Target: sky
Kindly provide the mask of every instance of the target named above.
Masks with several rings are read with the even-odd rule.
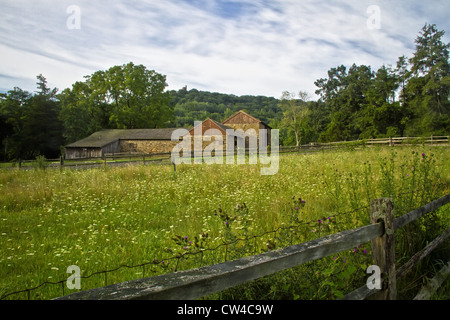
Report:
[[[60,92],[97,71],[132,62],[167,76],[168,90],[178,90],[185,86],[190,89],[238,95],[259,95],[280,98],[283,91],[305,91],[315,100],[316,79],[326,78],[329,69],[342,65],[349,67],[354,63],[369,65],[374,71],[383,65],[395,65],[399,56],[411,57],[415,49],[415,40],[425,23],[436,24],[438,29],[446,31],[445,42],[450,42],[450,1],[446,0],[371,0],[338,0],[332,1],[306,0],[109,0],[0,0],[0,93],[19,87],[30,92],[36,92],[36,75],[43,74],[51,88],[57,87]]]

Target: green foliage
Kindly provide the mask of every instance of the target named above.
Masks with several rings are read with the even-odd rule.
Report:
[[[174,127],[190,127],[194,125],[194,121],[202,121],[208,118],[221,122],[240,110],[244,110],[257,118],[270,125],[270,122],[280,120],[281,117],[277,99],[271,97],[257,96],[238,96],[213,92],[200,91],[196,89],[187,90],[187,87],[177,91],[173,90],[169,92],[174,110],[174,119],[170,125]]]
[[[444,31],[438,31],[435,25],[426,24],[416,40],[416,51],[410,60],[404,56],[400,57],[395,69],[383,65],[374,73],[369,66],[353,64],[349,69],[342,65],[336,68],[331,68],[327,78],[320,79],[315,82],[320,100],[327,104],[331,110],[330,120],[325,130],[321,133],[320,140],[325,142],[396,136],[408,136],[445,135],[449,134],[450,112],[449,91],[450,79],[449,54],[448,49],[450,45],[442,42]]]
[[[283,92],[279,106],[283,112],[282,125],[290,130],[294,133],[295,137],[295,144],[298,148],[301,144],[305,129],[306,119],[309,113],[308,102],[309,97],[307,93],[300,91],[297,96],[293,93],[287,92]]]
[[[76,141],[100,129],[113,128],[128,129],[164,127],[172,118],[172,110],[169,104],[170,100],[169,94],[164,91],[166,86],[166,77],[152,70],[148,70],[142,65],[135,65],[131,62],[125,65],[112,67],[105,71],[98,71],[87,77],[85,82],[77,82],[72,86],[72,90],[66,89],[60,96],[62,108],[60,116],[65,125],[65,136],[68,141]]]
[[[47,167],[48,166],[47,161],[45,157],[45,156],[36,156],[35,169],[46,171],[45,170]]]
[[[30,159],[42,154],[50,158],[54,158],[59,155],[60,147],[63,143],[62,134],[62,123],[58,120],[59,110],[59,105],[56,99],[56,95],[57,89],[52,89],[48,88],[46,78],[39,74],[37,85],[40,91],[33,95],[16,87],[8,93],[0,102],[0,111],[1,117],[6,126],[2,132],[2,143],[8,147],[4,158],[11,159]]]

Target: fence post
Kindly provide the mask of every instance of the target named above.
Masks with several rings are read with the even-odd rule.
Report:
[[[370,223],[375,224],[380,222],[384,222],[384,234],[371,241],[372,255],[374,262],[380,269],[383,276],[383,285],[381,291],[374,295],[374,299],[385,300],[396,300],[396,282],[395,259],[394,223],[394,218],[393,214],[394,208],[393,199],[390,198],[372,199],[370,210]]]
[[[60,168],[60,172],[64,171],[63,170],[64,162],[64,158],[62,154],[60,157],[60,164],[59,162]]]
[[[174,172],[176,172],[176,165],[174,157],[172,155],[171,159],[172,165],[173,163]]]

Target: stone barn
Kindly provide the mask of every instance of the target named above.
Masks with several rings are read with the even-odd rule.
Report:
[[[176,129],[170,128],[162,129],[114,129],[102,130],[94,133],[88,137],[68,145],[65,148],[65,159],[94,158],[100,158],[106,154],[121,153],[134,153],[138,154],[165,153],[171,152],[172,148],[176,145],[177,141],[171,141],[172,132]]]
[[[260,129],[266,129],[265,133],[267,140],[267,144],[270,144],[271,138],[271,127],[266,124],[260,120],[256,118],[241,110],[236,113],[221,123],[224,125],[235,130],[241,129],[245,132],[249,132],[248,129],[254,129],[259,142],[260,134]]]
[[[216,132],[221,134],[224,148],[224,150],[228,139],[234,139],[233,145],[238,146],[238,140],[241,139],[245,141],[245,147],[258,148],[260,145],[252,146],[249,145],[249,137],[253,135],[256,136],[256,143],[259,143],[260,134],[264,134],[261,129],[267,130],[264,133],[267,139],[267,144],[270,144],[271,134],[271,127],[260,120],[241,110],[233,115],[223,122],[219,123],[211,119],[207,119],[200,124],[190,130],[189,134],[194,137],[198,134],[200,134],[204,137],[209,135],[210,129],[216,129]],[[202,148],[210,144],[213,139],[208,139],[202,143]],[[235,132],[232,138],[227,134],[227,130]],[[238,131],[240,128],[243,132],[243,134]],[[193,144],[192,149],[193,151],[195,149]]]
[[[170,153],[182,138],[176,141],[172,141],[172,134],[177,128],[166,128],[162,129],[114,129],[102,130],[94,133],[88,137],[73,143],[66,146],[65,159],[91,158],[102,157],[106,154],[121,153],[142,154],[165,153]],[[187,129],[190,135],[193,136],[201,132],[202,137],[208,134],[208,129],[216,129],[216,133],[221,134],[224,148],[225,149],[227,141],[230,137],[227,133],[227,129],[242,129],[246,135],[241,137],[238,133],[232,137],[234,146],[238,146],[237,141],[241,138],[240,142],[245,141],[245,147],[253,147],[249,145],[249,136],[255,133],[258,142],[262,132],[261,129],[266,129],[267,144],[270,144],[271,134],[270,136],[271,129],[267,124],[256,118],[241,110],[230,117],[221,123],[210,119],[205,120],[195,127]],[[202,139],[202,149],[211,144],[214,139],[208,140]],[[191,150],[195,150],[193,143]]]
[[[189,134],[193,137],[191,150],[195,150],[194,140],[197,135],[201,135],[202,143],[202,150],[207,146],[211,144],[215,139],[212,135],[216,133],[221,135],[222,137],[223,146],[227,145],[226,144],[227,138],[227,134],[226,130],[230,128],[216,121],[211,119],[207,119],[193,128],[189,130]],[[205,140],[205,137],[208,137],[207,140]],[[213,129],[214,131],[210,130]]]

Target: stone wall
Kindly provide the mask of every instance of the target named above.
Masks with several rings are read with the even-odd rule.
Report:
[[[256,133],[256,136],[259,137],[259,123],[252,123],[248,124],[227,124],[226,126],[231,128],[235,130],[242,129],[246,134],[249,129],[254,129]],[[250,132],[247,133],[250,134]]]
[[[264,124],[260,123],[250,123],[248,124],[228,124],[226,125],[234,130],[242,129],[246,135],[251,135],[251,134],[253,130],[247,132],[248,130],[253,129],[255,130],[257,139],[259,144],[260,130],[261,129],[266,129],[267,131],[266,130],[267,143],[270,144],[271,134],[271,129],[265,126]],[[245,146],[248,147],[248,141]]]
[[[206,141],[203,139],[207,136],[203,137],[201,135],[199,139],[202,139],[202,149],[203,151],[206,147],[211,146],[208,148],[212,148],[216,145],[213,145],[213,144],[216,140],[214,136],[210,137],[210,141]],[[226,136],[222,136],[222,140],[218,139],[217,142],[220,145],[216,147],[213,149],[220,149],[220,146],[221,146],[224,151],[226,148],[227,138]],[[196,137],[195,136],[191,136],[191,150],[194,151],[198,151],[195,147],[195,141]]]
[[[179,141],[161,140],[120,140],[120,153],[128,153],[126,152],[134,153],[142,153],[146,154],[155,153],[170,153],[174,147]]]

